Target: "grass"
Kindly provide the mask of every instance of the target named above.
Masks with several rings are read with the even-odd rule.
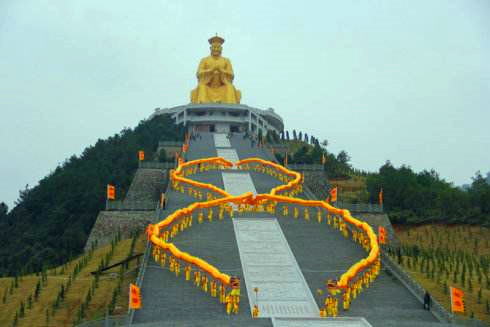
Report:
[[[126,258],[130,251],[132,239],[124,239],[115,245],[113,251],[111,245],[104,246],[94,250],[92,254],[88,253],[61,266],[47,271],[47,283],[42,289],[37,301],[32,300],[32,309],[25,308],[25,317],[19,318],[17,326],[72,326],[77,319],[79,309],[86,300],[86,296],[94,283],[95,278],[90,272],[97,270],[102,260],[112,252],[112,255],[106,266]],[[19,287],[13,289],[13,294],[9,295],[9,289],[14,278],[0,278],[1,297],[7,289],[6,303],[0,302],[0,326],[12,326],[15,314],[20,312],[21,301],[27,305],[29,294],[33,297],[36,285],[41,278],[41,274],[33,274],[19,277]],[[92,298],[86,306],[85,319],[89,320],[104,316],[111,301],[114,288],[118,286],[120,266],[111,269],[100,275],[98,287],[93,289]],[[113,314],[123,314],[127,312],[127,291],[129,283],[135,279],[137,272],[137,261],[133,260],[123,275],[120,295],[117,300]],[[54,313],[52,308],[62,285],[66,288],[71,276],[72,282],[58,308]],[[134,253],[140,253],[144,251],[146,240],[142,235],[135,240]],[[86,264],[75,277],[73,273],[77,265],[81,264],[85,260]],[[46,313],[49,309],[49,322]]]
[[[366,177],[360,176],[353,176],[348,179],[330,179],[329,182],[333,187],[338,187],[338,200],[347,203],[369,203],[369,194],[366,187]]]
[[[490,324],[490,313],[487,307],[487,301],[490,301],[490,278],[489,274],[490,266],[490,229],[478,226],[453,226],[429,224],[410,228],[397,226],[395,228],[396,233],[402,244],[401,255],[402,264],[412,277],[416,280],[436,299],[447,309],[450,310],[450,297],[446,290],[449,285],[462,289],[464,292],[466,311],[462,317],[469,317],[473,315],[478,319]],[[397,255],[393,256],[398,259]]]

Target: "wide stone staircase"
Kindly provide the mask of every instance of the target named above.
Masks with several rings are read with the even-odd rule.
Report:
[[[314,319],[297,321],[278,318],[276,322],[268,318],[252,319],[246,281],[242,282],[240,312],[236,315],[226,315],[223,305],[180,277],[176,278],[168,269],[162,268],[150,258],[144,269],[145,273],[142,279],[142,299],[143,307],[135,312],[133,322],[138,326],[311,326],[378,326],[386,327],[397,326],[444,326],[449,324],[439,322],[431,312],[424,310],[421,302],[396,278],[388,271],[383,269],[378,278],[352,302],[350,310],[346,312],[340,311],[340,317],[364,317],[369,324],[362,324],[356,319]],[[337,278],[358,260],[366,256],[365,252],[355,243],[329,228],[320,226],[314,221],[281,217],[277,222],[318,307],[323,306],[324,297],[317,291],[325,288],[326,278]],[[244,281],[244,272],[242,266],[241,253],[238,245],[232,220],[225,219],[195,226],[180,234],[173,241],[180,249],[202,258],[229,275],[237,275]],[[258,157],[271,161],[274,156],[263,148],[252,147],[251,141],[242,134],[234,134],[229,140],[230,148],[234,149],[239,159]],[[191,140],[187,160],[217,156],[214,134],[210,133],[202,133]],[[195,201],[192,197],[169,190],[167,194],[168,206],[165,212],[170,213]],[[251,172],[250,176],[258,193],[266,193],[279,183],[270,176]],[[193,175],[193,179],[212,184],[225,188],[221,172],[207,172]],[[247,214],[249,219],[260,215]],[[302,194],[305,199],[312,194]]]

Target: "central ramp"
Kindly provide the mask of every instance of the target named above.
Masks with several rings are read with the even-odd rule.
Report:
[[[219,157],[223,157],[223,158],[232,162],[236,162],[239,161],[239,158],[237,153],[235,149],[229,148],[231,149],[226,149],[218,148],[216,149],[217,153],[218,158]]]
[[[227,192],[234,196],[237,196],[247,192],[251,192],[256,196],[257,192],[251,177],[248,172],[222,172],[223,184]]]
[[[229,148],[231,147],[230,141],[227,136],[226,134],[214,133],[213,135],[215,147],[218,148],[220,147]]]
[[[311,292],[284,235],[276,218],[233,218],[233,224],[241,261],[251,309],[257,303],[260,311],[260,317],[288,317],[315,318],[319,317],[319,310]],[[257,286],[259,291],[257,299],[254,290]]]

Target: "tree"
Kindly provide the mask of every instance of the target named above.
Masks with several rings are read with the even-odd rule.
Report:
[[[21,301],[20,305],[19,314],[19,318],[23,318],[25,315],[25,306],[23,301]]]
[[[290,141],[289,131],[286,131],[286,140],[289,141]]]
[[[159,154],[158,161],[161,162],[166,162],[167,160],[167,155],[165,149],[161,148],[159,152]]]
[[[8,210],[8,206],[3,202],[1,202],[0,205],[0,222],[6,218],[7,216]]]
[[[347,153],[346,151],[342,150],[342,152],[341,150],[337,156],[337,160],[341,163],[344,164],[348,164],[349,160],[350,162],[350,157]]]
[[[270,143],[268,144],[272,143],[273,137],[272,138],[272,133],[269,131],[267,131],[266,134],[266,139],[267,143]]]
[[[304,141],[307,143],[309,143],[309,138],[307,133],[305,131],[304,137]]]
[[[63,284],[61,284],[61,289],[60,287],[59,295],[61,300],[64,300],[65,296],[65,288]]]
[[[293,129],[293,140],[297,140],[297,134],[295,129]]]
[[[15,206],[8,213],[8,225],[0,218],[0,238],[4,245],[0,249],[0,275],[18,275],[23,269],[25,273],[40,271],[44,265],[50,267],[61,265],[72,257],[82,253],[89,234],[98,214],[105,206],[105,191],[107,183],[114,183],[123,191],[127,191],[138,166],[136,154],[139,149],[156,149],[160,140],[167,141],[175,141],[182,140],[183,128],[176,125],[170,115],[162,115],[141,122],[133,129],[125,128],[120,132],[104,140],[100,139],[92,145],[85,148],[81,155],[68,158],[40,181],[35,187],[26,187],[20,194]],[[28,228],[35,225],[35,229]]]
[[[298,140],[301,141],[303,140],[303,136],[301,130],[298,135]]]
[[[19,315],[17,311],[16,311],[12,324],[13,327],[17,326],[18,324]]]
[[[293,158],[295,163],[311,163],[308,154],[308,150],[307,146],[304,146],[304,145],[300,147],[296,153],[294,153]]]

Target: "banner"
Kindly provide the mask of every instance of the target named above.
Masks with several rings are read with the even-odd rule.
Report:
[[[140,289],[137,285],[130,283],[129,305],[129,308],[132,309],[140,309],[141,307],[141,296]]]
[[[330,192],[330,198],[331,202],[337,202],[337,194],[338,190],[336,186],[335,188],[331,189]]]
[[[139,161],[144,161],[145,157],[145,155],[144,151],[140,150],[138,153]]]
[[[325,165],[326,161],[326,157],[324,153],[322,155],[322,160],[321,161],[322,165]]]
[[[384,227],[380,226],[378,228],[378,234],[379,244],[386,244],[386,232]]]
[[[464,295],[463,291],[459,289],[454,287],[450,287],[451,305],[451,310],[453,313],[458,312],[463,313],[465,312],[464,299]]]
[[[116,197],[115,186],[108,184],[107,187],[107,199],[111,200],[115,200]]]
[[[378,196],[379,198],[379,205],[382,206],[383,204],[383,189],[381,188]]]

